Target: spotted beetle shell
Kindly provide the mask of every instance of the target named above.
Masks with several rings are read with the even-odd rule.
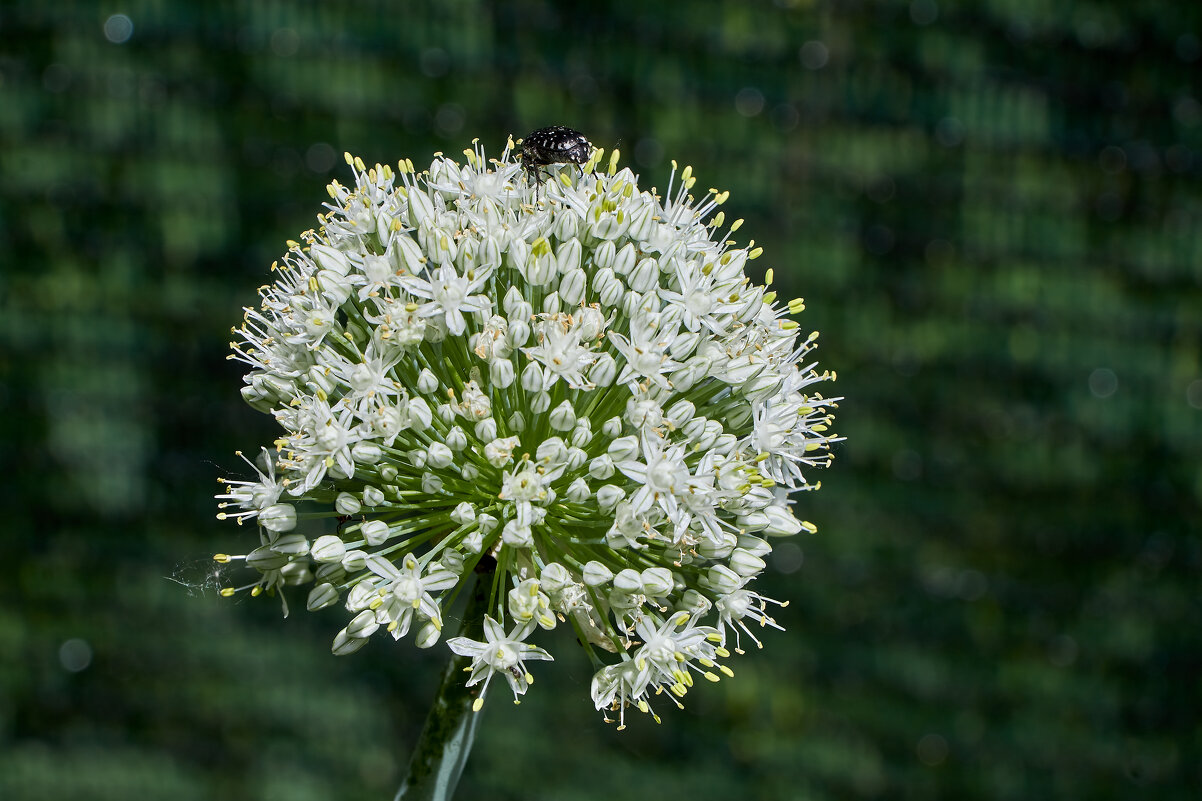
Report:
[[[582,133],[565,126],[552,126],[533,131],[522,140],[522,161],[528,170],[551,164],[564,163],[584,164],[591,154],[593,146]]]

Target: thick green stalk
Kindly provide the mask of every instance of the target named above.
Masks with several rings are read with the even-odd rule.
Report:
[[[464,686],[468,676],[465,670],[471,663],[470,657],[453,655],[444,672],[440,686],[410,760],[407,775],[393,801],[450,801],[470,753],[480,715],[471,709],[476,695]],[[480,573],[478,568],[472,590],[467,602],[460,634],[475,639],[483,637],[483,623],[491,587],[492,569]],[[489,558],[488,568],[495,568],[495,563]]]

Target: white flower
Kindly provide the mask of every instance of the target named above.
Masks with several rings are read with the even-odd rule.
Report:
[[[428,280],[413,276],[406,276],[400,279],[401,287],[414,296],[430,299],[429,303],[422,304],[419,310],[420,317],[433,317],[441,315],[450,334],[457,336],[463,334],[466,326],[464,312],[487,312],[491,307],[491,302],[486,296],[470,294],[483,286],[489,276],[485,275],[460,277],[453,266],[446,265],[431,271]]]
[[[695,198],[692,168],[673,169],[663,196],[640,188],[638,176],[598,153],[534,187],[510,147],[491,160],[477,143],[460,163],[439,156],[422,172],[405,160],[394,169],[351,159],[353,184],[334,183],[319,228],[292,245],[235,335],[233,358],[246,366],[244,397],[252,407],[272,415],[281,429],[247,479],[222,479],[219,517],[256,522],[259,536],[238,559],[259,575],[243,588],[259,595],[313,582],[305,606],[313,610],[344,603],[347,625],[334,636],[333,652],[350,655],[382,630],[426,648],[440,644],[445,607],[472,579],[490,583],[483,635],[452,637],[446,647],[472,660],[470,684],[485,684],[501,672],[518,699],[531,683],[524,662],[551,656],[527,640],[541,630],[569,624],[594,661],[593,702],[623,720],[627,705],[649,713],[656,694],[679,703],[697,676],[717,680],[729,635],[737,648],[755,625],[779,628],[754,585],[776,538],[815,530],[790,510],[789,491],[817,489],[811,471],[830,464],[832,412],[838,402],[818,390],[835,375],[815,368],[816,335],[802,336],[792,318],[802,303],[781,304],[747,272],[760,249],[736,246],[719,210],[727,195],[714,190]]]
[[[524,695],[534,678],[525,668],[525,660],[542,660],[553,661],[553,657],[542,648],[522,642],[533,629],[533,624],[518,624],[507,636],[501,625],[487,615],[484,621],[484,641],[478,641],[463,637],[457,637],[448,641],[449,648],[459,655],[472,657],[471,675],[467,682],[469,687],[483,681],[484,686],[473,703],[473,708],[478,711],[483,704],[488,685],[496,672],[504,675],[514,695],[515,703],[519,702],[518,696]]]

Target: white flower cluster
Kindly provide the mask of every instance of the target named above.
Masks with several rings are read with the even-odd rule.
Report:
[[[714,189],[695,201],[691,168],[674,169],[665,195],[639,189],[637,176],[596,152],[583,169],[565,164],[542,186],[530,186],[510,143],[499,160],[488,160],[477,143],[462,164],[440,156],[422,173],[404,160],[398,170],[353,159],[355,186],[331,185],[328,212],[273,268],[276,278],[237,330],[233,357],[248,365],[243,396],[253,407],[274,415],[284,432],[260,458],[253,481],[224,480],[220,517],[258,521],[261,545],[239,558],[260,572],[253,594],[310,582],[309,610],[343,602],[351,619],[333,640],[335,654],[352,654],[380,629],[428,648],[440,640],[445,610],[472,574],[493,584],[483,640],[451,638],[448,647],[473,661],[469,684],[482,683],[477,709],[492,676],[502,675],[518,699],[532,680],[524,661],[552,657],[526,640],[538,630],[571,625],[596,666],[591,695],[599,710],[651,709],[648,699],[664,691],[677,705],[697,674],[713,681],[731,670],[718,662],[756,625],[778,627],[752,582],[764,568],[772,539],[815,527],[794,517],[786,501],[792,490],[813,489],[802,469],[829,465],[831,407],[816,385],[834,377],[808,362],[817,334],[802,337],[788,315],[804,308],[799,299],[783,305],[744,273],[760,248],[733,246],[718,207],[727,197]],[[337,529],[311,540],[295,529],[298,519],[337,518]]]

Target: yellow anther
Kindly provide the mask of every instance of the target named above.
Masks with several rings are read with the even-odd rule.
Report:
[[[483,697],[478,697],[473,701],[472,708],[474,712],[478,712],[482,708],[483,704]]]
[[[262,594],[262,588],[260,585],[256,585],[251,591],[251,597],[257,597]]]
[[[804,299],[800,298],[796,298],[789,301],[788,306],[790,313],[796,314],[799,313],[805,309]]]
[[[221,589],[220,594],[221,596],[226,598],[234,596],[236,591],[233,587],[228,587]]]
[[[812,534],[818,532],[818,527],[811,522],[807,521],[801,521],[802,527],[808,532]]]
[[[712,682],[716,682],[720,681],[720,677],[715,674],[708,671],[702,674],[706,679]]]
[[[790,320],[780,320],[779,323],[779,328],[782,330],[794,330],[798,328],[799,324],[794,321]]]
[[[715,195],[715,202],[720,205],[725,203],[729,196],[729,191],[724,191]]]
[[[721,665],[720,664],[719,669],[722,673],[728,677],[733,677],[734,675],[733,670],[728,667],[729,666]]]
[[[213,560],[217,562],[223,564],[228,564],[231,560],[231,556],[223,553],[213,554]]]
[[[763,303],[770,304],[774,302],[778,294],[774,291],[766,292],[763,297]]]
[[[763,247],[756,247],[748,253],[748,258],[752,260],[756,259],[761,255],[763,251]]]
[[[344,159],[348,165],[354,165],[354,158],[349,151],[344,151]]]
[[[774,275],[774,268],[767,268],[765,275],[765,286],[769,286],[773,283]]]
[[[715,228],[721,227],[724,221],[725,217],[724,211],[720,210],[714,217],[712,223]]]

